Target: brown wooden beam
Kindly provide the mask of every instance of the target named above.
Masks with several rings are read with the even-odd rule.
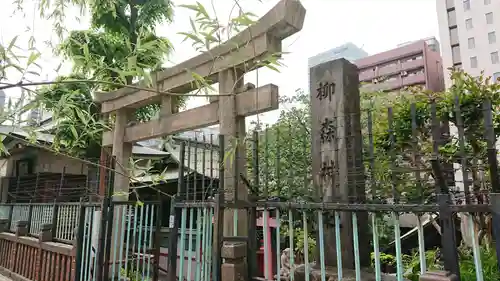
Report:
[[[282,40],[296,33],[302,29],[306,12],[300,1],[282,0],[261,18],[252,25],[225,42],[199,55],[167,69],[156,73],[158,75],[157,80],[159,82],[178,76],[191,75],[187,70],[194,72],[202,76],[211,75],[216,81],[218,72],[239,65],[257,57],[267,52],[273,53],[281,51],[274,48],[274,46],[280,45]],[[99,103],[109,101],[133,94],[139,90],[124,87],[115,91],[107,93],[97,93],[94,100]],[[181,84],[170,82],[173,85],[169,87],[163,87],[164,90],[176,92],[174,88],[187,85],[185,80]],[[210,66],[207,73],[206,65]],[[155,79],[157,75],[150,75]],[[145,84],[140,82],[135,85]],[[155,80],[152,85],[156,84]],[[189,80],[193,80],[191,76]]]
[[[144,123],[139,124],[126,128],[123,141],[131,143],[148,139],[196,129],[214,125],[219,123],[219,103],[213,103],[181,112]],[[249,116],[273,110],[278,109],[278,87],[272,83],[261,87],[243,92],[236,95],[236,111],[238,116]],[[109,131],[104,133],[103,138],[103,146],[110,146],[113,142],[113,132]]]
[[[160,88],[173,93],[188,93],[196,90],[197,86],[193,73],[205,78],[205,81],[210,84],[219,82],[217,74],[225,69],[236,67],[247,68],[248,72],[261,59],[266,59],[269,55],[281,52],[281,41],[277,41],[265,34],[263,34],[250,44],[243,46],[212,61],[201,62],[197,65],[191,68],[186,68],[178,72],[172,72],[170,77],[163,74],[158,74],[164,76],[158,79],[158,83],[160,84]],[[112,112],[124,107],[137,108],[149,104],[160,101],[162,94],[155,92],[142,90],[129,93],[128,95],[121,96],[111,100],[103,101],[100,112],[105,113]],[[245,63],[249,65],[241,66]]]

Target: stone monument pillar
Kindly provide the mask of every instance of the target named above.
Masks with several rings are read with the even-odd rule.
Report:
[[[356,66],[344,59],[339,59],[321,64],[310,69],[310,86],[312,130],[312,161],[313,181],[319,197],[325,202],[339,202],[346,203],[363,202],[365,198],[365,192],[364,171],[362,157],[362,140],[360,120],[360,100],[358,70]],[[342,267],[346,269],[354,269],[354,251],[352,214],[345,212],[340,213],[341,221],[341,231]],[[327,218],[325,217],[324,235],[325,241],[325,262],[327,267],[337,267],[337,258],[334,219],[333,213]],[[370,254],[367,213],[357,213],[358,219],[360,261],[362,267],[368,267],[370,262]]]

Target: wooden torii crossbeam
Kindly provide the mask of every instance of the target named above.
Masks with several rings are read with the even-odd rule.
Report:
[[[271,84],[260,87],[244,87],[243,75],[247,72],[264,65],[260,63],[273,55],[279,55],[282,51],[282,40],[301,30],[305,16],[305,9],[298,0],[282,0],[254,24],[222,44],[212,49],[175,66],[153,74],[153,89],[149,91],[126,88],[122,88],[113,92],[96,94],[93,101],[101,103],[101,111],[105,114],[114,113],[116,117],[113,131],[105,132],[103,136],[103,146],[112,146],[112,152],[117,161],[117,172],[114,183],[114,192],[128,192],[129,179],[118,174],[128,174],[126,165],[129,161],[133,142],[164,136],[217,124],[220,124],[220,133],[226,136],[226,142],[231,141],[229,137],[242,138],[245,134],[245,117],[273,110],[278,109],[278,86]],[[155,92],[156,87],[163,92],[182,94],[188,93],[196,89],[192,73],[202,76],[210,83],[219,83],[219,93],[224,95],[211,99],[211,104],[178,113],[172,113],[171,95]],[[248,192],[245,185],[240,182],[234,170],[245,173],[245,147],[240,144],[236,150],[236,165],[226,165],[224,175],[224,187],[226,200],[235,199],[233,195],[237,191],[239,201],[247,198]],[[153,103],[161,103],[160,119],[129,126],[131,110]],[[225,213],[224,235],[229,236],[233,235],[232,213]],[[247,233],[246,212],[241,212],[238,218],[238,234]]]

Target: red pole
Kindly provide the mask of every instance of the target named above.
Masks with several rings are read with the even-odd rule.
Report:
[[[269,214],[268,210],[267,212],[264,212],[264,214],[267,218],[266,217],[267,222],[266,229],[264,229],[264,235],[266,235],[267,243],[266,248],[270,250],[266,253],[263,254],[267,255],[267,257],[268,265],[265,265],[265,270],[268,272],[265,275],[266,278],[269,278],[269,280],[272,280],[273,278],[272,274],[273,270],[272,254],[271,241],[271,235],[269,223],[270,221]]]

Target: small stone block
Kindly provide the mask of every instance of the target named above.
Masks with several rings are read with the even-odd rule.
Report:
[[[229,259],[241,259],[247,256],[247,246],[245,242],[225,242],[222,247],[221,256],[222,258]]]
[[[234,263],[223,263],[221,267],[221,271],[222,281],[245,281],[248,274],[246,264],[244,261],[240,261],[242,262]]]
[[[18,221],[16,224],[16,230],[15,235],[18,236],[26,236],[28,233],[28,222],[26,221]]]
[[[53,236],[52,233],[52,224],[44,224],[41,226],[41,230],[39,234],[39,242],[48,242],[52,241]]]
[[[457,276],[448,272],[442,271],[434,271],[432,272],[427,272],[419,277],[419,281],[457,281],[459,280]]]
[[[8,219],[0,219],[0,232],[4,232],[8,230]]]
[[[41,227],[41,231],[47,231],[52,230],[53,227],[52,224],[42,224]]]

